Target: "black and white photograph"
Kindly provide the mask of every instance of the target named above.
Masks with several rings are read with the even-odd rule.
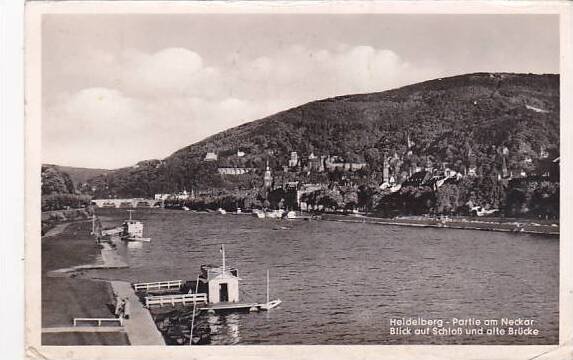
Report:
[[[560,192],[561,42],[559,13],[428,13],[313,11],[205,11],[188,12],[47,12],[38,17],[39,46],[33,72],[38,75],[38,165],[38,235],[37,293],[42,347],[85,345],[199,347],[245,345],[560,345]]]

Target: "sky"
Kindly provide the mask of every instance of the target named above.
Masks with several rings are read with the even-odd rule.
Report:
[[[220,131],[315,100],[341,95],[382,91],[430,79],[477,72],[559,73],[559,23],[556,15],[503,15],[289,14],[156,14],[104,15],[50,14],[43,17],[42,48],[42,150],[44,163],[83,167],[112,169],[132,165],[145,159],[162,159],[179,149]]]

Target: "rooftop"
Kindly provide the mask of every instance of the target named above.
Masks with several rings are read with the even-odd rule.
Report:
[[[231,267],[226,267],[223,272],[223,267],[210,264],[206,265],[201,265],[201,279],[204,281],[209,281],[213,279],[223,275],[226,277],[234,277],[241,280],[238,276],[238,269]]]

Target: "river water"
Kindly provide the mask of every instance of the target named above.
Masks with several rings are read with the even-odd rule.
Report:
[[[259,219],[246,215],[225,215],[156,209],[138,209],[133,217],[145,223],[144,235],[153,239],[139,248],[120,248],[130,265],[129,269],[97,271],[98,277],[139,282],[179,279],[194,280],[201,264],[221,264],[220,244],[225,244],[227,266],[238,267],[241,280],[241,300],[261,302],[266,299],[266,269],[270,270],[270,298],[283,300],[281,306],[267,313],[208,315],[199,322],[199,329],[209,328],[211,344],[554,344],[558,342],[558,314],[559,242],[558,237],[466,230],[418,228],[328,221],[316,221]],[[464,335],[454,336],[412,335],[390,335],[390,320],[410,317],[449,321],[453,318],[498,319],[503,317],[532,319],[539,332],[538,336]],[[119,224],[126,214],[123,210],[101,209],[100,214],[106,226]],[[186,328],[191,325],[182,320],[176,326]]]

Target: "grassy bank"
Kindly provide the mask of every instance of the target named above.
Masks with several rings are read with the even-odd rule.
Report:
[[[124,345],[129,344],[127,336],[125,333],[93,333],[80,332],[76,333],[54,333],[42,334],[42,345],[49,345],[62,346],[69,345]]]
[[[48,277],[47,273],[54,270],[93,263],[97,261],[100,251],[93,237],[89,235],[91,230],[91,223],[87,221],[70,223],[61,233],[42,239],[42,327],[72,326],[73,317],[113,317],[112,306],[114,302],[112,288],[108,282],[61,277]],[[42,340],[44,345],[97,345],[108,344],[112,345],[128,344],[126,335],[119,333],[105,333],[91,334],[64,333],[60,334],[44,334]]]
[[[59,225],[67,223],[74,221],[84,220],[88,219],[92,216],[93,212],[90,208],[82,208],[80,209],[58,210],[52,211],[48,211],[42,212],[41,217],[42,236],[47,235],[50,230]]]

